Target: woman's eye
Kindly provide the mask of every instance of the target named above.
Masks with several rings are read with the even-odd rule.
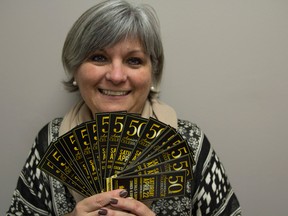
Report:
[[[107,58],[103,55],[97,54],[93,55],[90,57],[91,62],[92,61],[101,63],[106,62]]]
[[[143,63],[143,60],[142,62],[141,58],[136,57],[132,57],[127,60],[128,64],[133,65],[139,65]]]

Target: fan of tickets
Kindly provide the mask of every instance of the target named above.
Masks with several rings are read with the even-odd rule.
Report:
[[[140,200],[147,200],[184,195],[187,181],[192,180],[192,168],[195,163],[192,152],[187,143],[175,129],[168,125],[152,117],[148,119],[142,117],[138,115],[125,112],[110,112],[108,113],[99,113],[95,115],[95,119],[81,124],[77,126],[50,144],[38,166],[42,170],[75,191],[86,197],[95,194],[120,188],[126,189],[130,197]]]

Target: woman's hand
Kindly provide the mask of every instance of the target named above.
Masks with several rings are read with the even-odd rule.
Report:
[[[76,204],[75,210],[66,216],[82,216],[87,215],[91,216],[104,215],[125,216],[123,215],[151,216],[155,215],[145,204],[132,198],[125,198],[127,195],[127,191],[122,189],[118,189],[112,191],[100,193],[84,199]]]
[[[91,196],[82,200],[77,203],[72,213],[65,215],[68,216],[77,216],[96,215],[94,216],[99,215],[99,210],[104,207],[108,207],[109,209],[110,200],[113,198],[127,197],[127,191],[122,189],[116,189],[118,190],[108,191],[110,192],[105,192]]]
[[[156,214],[143,203],[139,201],[132,198],[113,197],[110,201],[110,205],[114,208],[101,208],[98,212],[99,215],[116,216],[155,216]]]

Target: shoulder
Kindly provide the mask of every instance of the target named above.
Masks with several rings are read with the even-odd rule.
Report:
[[[45,124],[38,133],[36,138],[35,141],[36,144],[38,148],[38,150],[40,154],[45,152],[50,142],[54,141],[58,138],[59,130],[61,123],[63,118],[54,118],[53,120]]]
[[[196,136],[199,137],[203,135],[203,133],[199,126],[197,124],[187,120],[179,119],[178,120],[178,131],[184,138],[192,136]]]
[[[179,119],[178,120],[178,126],[177,131],[181,134],[183,138],[193,145],[198,145],[203,141],[204,137],[205,136],[203,131],[201,129],[197,124],[187,120]]]
[[[211,145],[205,134],[201,128],[195,123],[192,122],[188,120],[178,119],[178,126],[177,130],[181,135],[187,142],[191,148],[193,152],[196,162],[199,158],[201,152],[201,157],[205,156],[206,157],[211,149]]]

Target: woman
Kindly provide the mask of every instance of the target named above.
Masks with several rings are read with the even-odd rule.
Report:
[[[54,119],[41,130],[36,138],[28,159],[20,175],[7,215],[136,215],[140,216],[159,215],[241,215],[239,204],[226,176],[222,165],[203,132],[193,123],[178,119],[174,110],[157,99],[157,95],[162,73],[164,57],[158,21],[153,9],[146,5],[136,5],[117,0],[115,1],[105,1],[89,9],[75,22],[67,36],[63,49],[62,60],[70,80],[64,83],[70,91],[80,91],[81,99],[63,118]],[[176,128],[181,135],[187,140],[195,156],[196,164],[193,168],[194,177],[192,181],[188,182],[185,196],[155,200],[151,203],[143,203],[134,199],[127,197],[127,191],[119,189],[101,193],[85,198],[39,170],[37,166],[46,149],[50,142],[79,124],[92,119],[95,113],[116,111],[125,110],[132,113],[138,113],[147,118],[152,116]]]

